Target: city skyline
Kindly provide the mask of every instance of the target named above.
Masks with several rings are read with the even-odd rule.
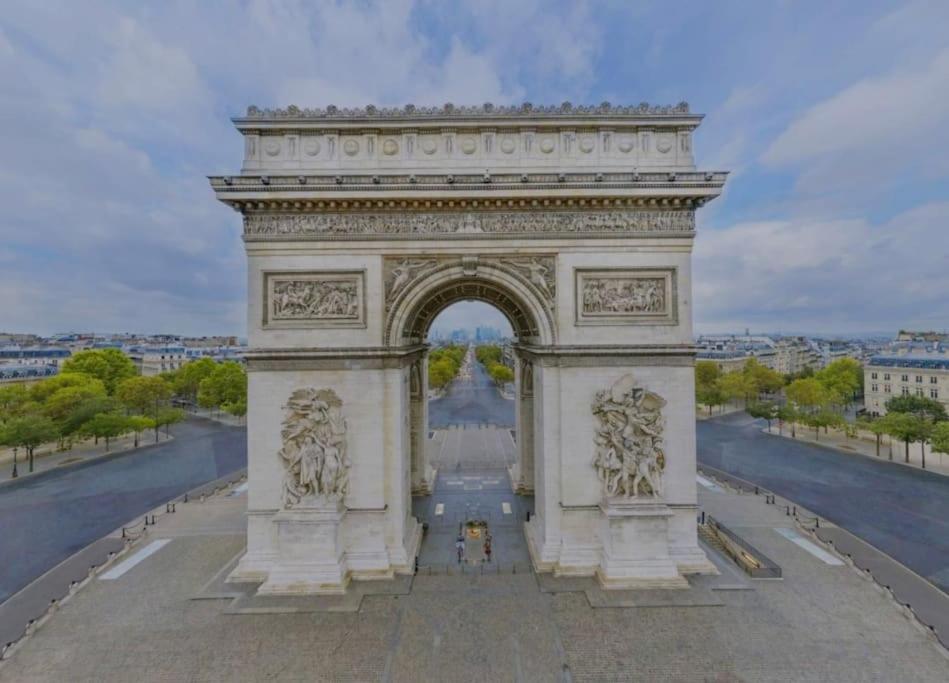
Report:
[[[707,117],[694,140],[700,165],[732,172],[724,196],[697,213],[693,303],[697,331],[790,328],[824,334],[886,329],[944,327],[949,317],[949,269],[941,245],[949,211],[949,162],[926,150],[945,148],[949,134],[949,57],[941,27],[949,23],[949,4],[870,2],[848,7],[795,4],[682,8],[672,20],[662,4],[479,3],[449,11],[436,4],[396,2],[360,6],[233,4],[228,11],[199,5],[128,5],[102,2],[10,6],[0,22],[0,74],[8,89],[1,136],[11,169],[2,191],[8,211],[0,230],[0,294],[4,327],[49,333],[64,329],[130,329],[198,334],[245,334],[246,279],[239,216],[214,201],[204,176],[238,166],[236,138],[228,118],[253,105],[345,106],[497,102],[688,102]]]

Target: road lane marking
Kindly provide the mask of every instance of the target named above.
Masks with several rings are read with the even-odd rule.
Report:
[[[113,580],[117,579],[169,543],[173,539],[159,539],[152,542],[125,560],[101,575],[99,580]]]
[[[774,529],[777,533],[827,564],[834,566],[842,566],[844,562],[816,545],[802,536],[792,529],[783,527]]]
[[[717,491],[722,491],[721,487],[716,484],[710,480],[701,475],[697,474],[696,479],[697,483],[710,490]]]
[[[502,502],[502,510],[503,514],[507,515],[512,513],[512,509],[510,503],[508,502]]]
[[[458,481],[450,481],[446,480],[445,485],[459,486],[464,484],[464,482]]]
[[[248,490],[248,482],[244,482],[238,486],[233,489],[228,495],[231,496],[236,496],[240,495],[244,493]]]
[[[435,513],[434,511],[435,516],[440,516],[443,514],[444,510],[444,504],[442,503],[438,503],[435,507]]]

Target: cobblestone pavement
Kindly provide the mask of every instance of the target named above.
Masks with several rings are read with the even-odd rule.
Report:
[[[945,591],[949,593],[949,477],[858,455],[847,455],[834,449],[763,433],[764,421],[753,420],[745,412],[697,423],[698,459],[702,463],[767,488],[846,529],[901,562]]]
[[[701,506],[783,566],[782,581],[743,581],[731,590],[714,590],[716,601],[699,606],[599,607],[579,586],[586,580],[543,578],[544,591],[534,574],[416,575],[407,594],[366,594],[356,612],[228,614],[231,599],[196,599],[243,547],[244,494],[214,497],[161,518],[141,547],[163,536],[171,541],[114,580],[94,580],[67,603],[0,667],[0,681],[360,681],[946,681],[949,661],[932,636],[918,628],[884,592],[845,564],[829,564],[776,531],[790,526],[789,518],[761,498],[701,487]],[[477,498],[504,494],[483,488],[469,493]],[[481,472],[481,486],[493,474]],[[439,487],[456,475],[447,472]]]

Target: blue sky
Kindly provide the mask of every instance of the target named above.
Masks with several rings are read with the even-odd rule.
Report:
[[[699,212],[694,291],[696,329],[711,332],[739,329],[853,332],[915,327],[949,329],[949,2],[798,1],[638,2],[487,1],[460,4],[445,2],[107,2],[103,1],[9,3],[0,16],[0,200],[0,330],[38,331],[89,330],[244,334],[245,278],[239,216],[213,199],[204,176],[238,169],[242,143],[228,120],[249,105],[336,105],[536,102],[674,103],[684,99],[707,116],[694,143],[699,167],[732,171],[725,195]]]

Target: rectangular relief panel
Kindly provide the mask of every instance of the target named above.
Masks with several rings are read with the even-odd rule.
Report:
[[[263,328],[268,329],[297,328],[366,327],[365,270],[351,271],[263,271]]]
[[[674,325],[678,323],[677,299],[677,274],[675,268],[608,268],[604,269],[575,269],[576,325]]]

